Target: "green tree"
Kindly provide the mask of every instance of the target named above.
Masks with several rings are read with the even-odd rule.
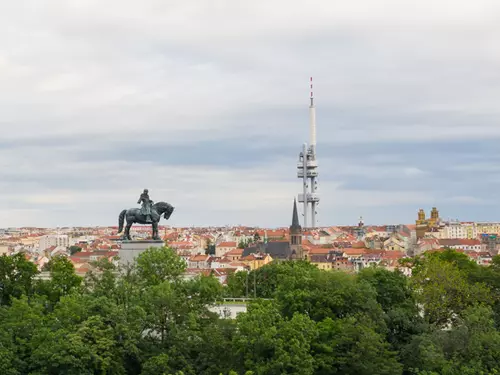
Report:
[[[4,306],[0,308],[0,347],[4,351],[5,361],[2,366],[12,365],[11,372],[17,371],[20,375],[29,373],[31,362],[33,336],[43,328],[45,322],[43,301],[31,297],[31,302],[28,297],[23,295],[19,299],[15,298],[10,299],[11,306]]]
[[[358,278],[366,281],[374,287],[377,293],[376,298],[382,307],[384,311],[389,311],[395,307],[409,304],[414,305],[415,301],[412,288],[407,277],[398,271],[389,271],[383,268],[375,267],[368,267],[370,268],[365,268],[359,273]]]
[[[163,345],[172,340],[177,331],[179,325],[190,324],[197,324],[202,319],[214,319],[217,314],[209,312],[209,306],[214,304],[221,294],[221,289],[220,285],[216,285],[217,280],[211,277],[202,277],[191,281],[178,283],[174,283],[166,281],[148,288],[142,293],[142,305],[147,314],[145,331],[153,341],[158,340]]]
[[[402,367],[397,360],[397,353],[392,350],[382,335],[376,332],[371,326],[366,324],[363,318],[350,317],[334,320],[330,318],[318,323],[318,337],[313,344],[313,349],[316,369],[315,374],[320,375],[340,374],[345,375],[394,375],[402,373]]]
[[[86,274],[84,280],[84,284],[86,291],[95,295],[104,296],[115,299],[117,290],[117,283],[119,282],[118,271],[117,267],[107,258],[102,258],[91,263],[92,267]],[[124,277],[120,280],[127,280],[129,279]]]
[[[186,264],[169,248],[146,250],[135,265],[117,266],[106,259],[94,262],[83,283],[65,257],[55,257],[47,266],[51,280],[38,280],[36,267],[22,255],[0,258],[0,283],[2,298],[0,308],[0,373],[9,375],[76,374],[139,375],[143,374],[194,375],[343,374],[418,375],[499,374],[500,352],[499,312],[500,308],[500,258],[495,258],[489,267],[479,266],[452,249],[405,260],[413,269],[413,278],[377,267],[366,269],[357,274],[320,270],[307,261],[281,262],[277,261],[253,271],[230,274],[224,288],[214,276],[201,276],[187,281],[182,276]],[[234,297],[254,294],[254,286],[258,298],[248,305],[248,311],[232,319],[220,318],[211,307],[221,302],[221,295]]]
[[[243,249],[247,248],[252,242],[252,240],[248,238],[246,239],[241,239],[238,243],[238,248]]]
[[[33,341],[40,344],[34,348],[32,356],[31,374],[65,374],[74,375],[99,373],[104,374],[117,374],[121,375],[126,373],[122,359],[122,353],[119,343],[114,336],[114,329],[99,316],[92,316],[73,329],[60,329],[55,331],[48,329],[40,329]]]
[[[328,318],[343,318],[359,314],[363,314],[377,324],[381,330],[385,330],[383,311],[376,299],[377,295],[375,289],[367,282],[347,273],[336,271],[325,272],[318,270],[301,275],[288,275],[282,279],[276,297],[276,301],[281,308],[285,316],[291,317],[296,312],[308,315],[312,319],[318,322]]]
[[[279,286],[285,278],[290,277],[295,278],[308,278],[319,272],[317,267],[306,261],[284,262],[274,261],[248,273],[244,272],[238,272],[228,278],[227,283],[227,288],[234,294],[229,297],[241,297],[246,296],[247,283],[250,294],[253,294],[254,285],[257,298],[274,298]]]
[[[28,296],[32,295],[35,283],[35,276],[39,273],[35,264],[27,260],[24,254],[19,253],[12,256],[4,255],[0,256],[0,304],[5,305],[10,304],[12,298],[19,298],[24,295]]]
[[[177,255],[173,249],[167,247],[157,248],[151,247],[137,257],[136,265],[136,269],[139,279],[143,281],[146,285],[158,285],[165,281],[170,281],[177,280],[181,274],[186,270],[186,263]]]
[[[226,297],[237,298],[246,297],[246,287],[247,279],[249,275],[248,271],[241,271],[239,272],[232,272],[228,274],[226,281],[226,286],[224,289],[224,293]]]
[[[63,296],[67,295],[73,291],[79,290],[82,281],[81,277],[75,274],[75,270],[73,264],[65,256],[57,256],[49,261],[47,268],[50,273],[50,280],[43,280],[39,281],[38,289],[41,294],[45,294],[48,298],[50,302],[55,303]]]
[[[314,363],[310,348],[311,342],[316,336],[315,324],[306,315],[296,314],[290,319],[284,318],[274,304],[267,302],[250,305],[248,314],[242,314],[237,317],[238,329],[234,337],[233,344],[236,357],[235,362],[238,366],[238,371],[243,374],[245,370],[251,370],[258,374],[267,374],[271,375],[292,374],[308,375],[314,373]]]
[[[486,303],[491,302],[491,296],[489,290],[484,284],[476,283],[470,283],[467,279],[466,274],[453,264],[435,257],[430,257],[423,262],[419,267],[412,280],[414,282],[417,292],[417,296],[422,304],[425,316],[430,323],[443,327],[455,322],[463,310],[470,306],[481,303]]]
[[[233,349],[233,340],[236,329],[236,322],[231,319],[217,319],[208,324],[203,324],[199,329],[198,337],[201,338],[196,345],[195,349],[192,353],[193,363],[196,370],[196,374],[212,374],[217,375],[221,373],[225,374],[230,373],[234,366],[234,358],[232,357]],[[224,352],[224,356],[219,354]]]
[[[435,374],[440,375],[442,370],[448,365],[443,348],[435,339],[432,332],[427,332],[412,337],[410,342],[401,350],[400,357],[406,369],[408,374],[431,375]]]
[[[498,365],[500,362],[500,334],[494,327],[493,311],[487,306],[476,306],[467,308],[463,313],[461,320],[454,329],[447,331],[436,332],[436,338],[443,348],[446,356],[450,360],[447,367],[448,373],[459,373],[459,371],[466,373],[480,373],[493,374],[499,369]]]
[[[408,278],[399,271],[391,271],[377,267],[364,268],[357,276],[362,280],[366,281],[372,285],[376,291],[376,299],[380,304],[385,313],[384,317],[388,328],[387,335],[387,340],[394,345],[394,349],[399,349],[410,341],[413,336],[422,333],[425,328],[424,322],[420,314],[414,293]]]
[[[215,255],[216,251],[216,247],[212,240],[209,237],[206,242],[205,251],[205,255]]]
[[[416,336],[408,346],[402,352],[402,358],[410,370],[417,374],[434,373],[450,375],[467,374],[497,374],[500,357],[500,334],[495,328],[492,309],[487,306],[473,306],[465,309],[460,318],[454,326],[446,330],[436,329],[422,335]]]
[[[82,248],[76,245],[73,245],[69,247],[70,256],[71,255],[73,255],[78,252],[82,251]]]
[[[141,375],[169,375],[172,373],[172,369],[170,368],[168,355],[163,353],[163,354],[158,355],[151,358],[145,362],[142,370]]]
[[[254,243],[258,243],[261,239],[260,234],[259,236],[258,232],[255,232],[254,235]]]

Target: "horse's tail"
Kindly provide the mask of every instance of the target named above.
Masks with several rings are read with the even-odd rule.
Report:
[[[127,211],[128,210],[124,210],[120,213],[119,218],[119,224],[118,233],[121,233],[123,229],[125,216]]]

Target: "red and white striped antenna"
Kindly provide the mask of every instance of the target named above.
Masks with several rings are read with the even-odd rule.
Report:
[[[314,100],[313,91],[313,79],[314,78],[310,77],[310,93],[311,107],[313,104],[313,98]]]
[[[312,148],[315,148],[316,144],[316,133],[315,112],[314,102],[313,89],[313,80],[311,76],[310,78],[310,105],[309,109],[310,119],[310,144]]]

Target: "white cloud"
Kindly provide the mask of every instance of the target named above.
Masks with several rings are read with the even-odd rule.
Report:
[[[334,206],[343,207],[361,208],[364,207],[379,207],[383,209],[385,207],[395,205],[419,204],[431,202],[433,198],[427,192],[413,191],[407,191],[401,192],[395,191],[357,190],[340,190],[332,197],[328,196],[328,198],[332,199]]]
[[[418,168],[412,167],[408,167],[403,169],[403,173],[405,176],[412,177],[420,176],[426,173],[422,170]]]
[[[113,161],[93,157],[95,143],[110,142],[114,151],[119,141],[137,140],[170,146],[188,138],[194,148],[199,141],[260,137],[271,143],[290,142],[290,131],[307,133],[307,78],[314,75],[319,142],[324,145],[353,144],[363,153],[363,143],[467,140],[500,138],[498,99],[500,94],[498,1],[436,1],[370,0],[340,1],[313,0],[309,2],[228,0],[212,2],[190,0],[182,2],[113,0],[61,1],[20,0],[0,3],[0,175],[0,202],[9,209],[0,214],[0,226],[29,221],[104,223],[145,186],[180,207],[175,216],[184,223],[190,220],[283,223],[288,223],[290,199],[300,188],[294,169],[295,155],[286,155],[261,168],[256,162],[246,169],[231,168],[233,155],[227,154],[227,167],[177,166],[182,160],[158,161],[153,154],[143,162]],[[438,190],[385,192],[374,189],[348,191],[341,189],[342,179],[402,176],[415,179],[433,174],[416,162],[402,167],[381,155],[377,167],[369,159],[364,165],[347,160],[321,163],[322,197],[326,223],[332,210],[347,208],[346,202],[359,208],[424,204]],[[39,146],[19,146],[17,139],[43,139]],[[80,142],[57,145],[50,141],[62,136]],[[296,138],[297,150],[305,139]],[[32,211],[19,214],[28,205]],[[46,214],[40,217],[39,206]]]
[[[476,197],[470,196],[451,196],[453,197],[445,198],[444,201],[455,203],[466,204],[482,204],[486,203],[484,200]]]

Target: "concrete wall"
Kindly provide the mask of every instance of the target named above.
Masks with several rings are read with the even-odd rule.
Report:
[[[134,262],[136,257],[143,252],[149,248],[154,247],[159,248],[164,246],[164,242],[160,240],[146,240],[140,241],[123,241],[118,255],[120,259],[120,264],[123,265],[130,264]]]

